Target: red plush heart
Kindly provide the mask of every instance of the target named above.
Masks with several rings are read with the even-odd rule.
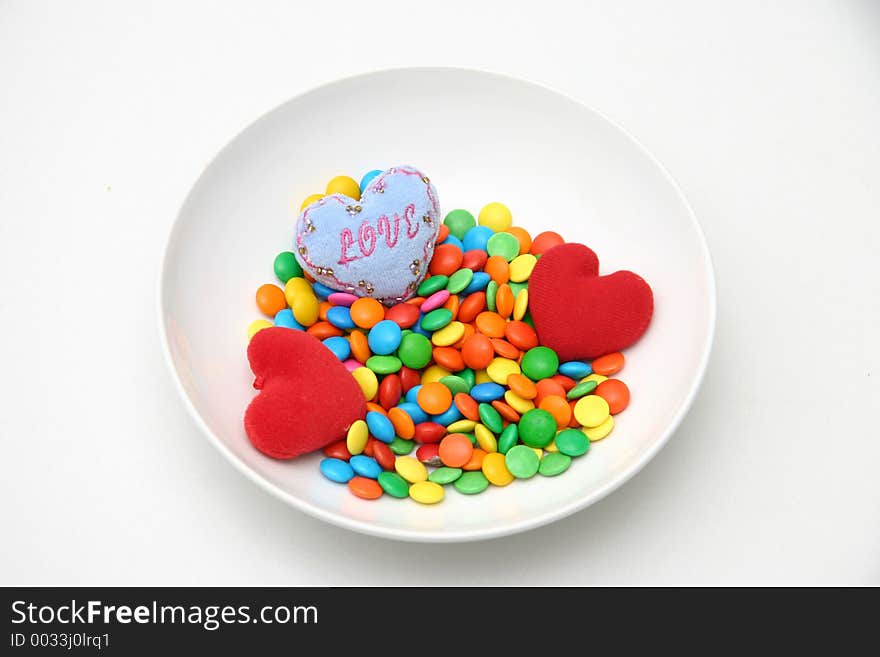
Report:
[[[246,433],[255,447],[268,456],[280,459],[289,459],[321,448],[343,437],[354,420],[365,418],[366,409],[364,396],[357,382],[332,352],[318,340],[304,332],[282,327],[272,327],[259,331],[250,342],[247,353],[251,368],[256,377],[253,386],[261,392],[249,404],[244,419]]]
[[[599,263],[596,254],[585,245],[570,243],[550,248],[538,261],[529,280],[529,307],[540,343],[554,350],[562,361],[589,359],[626,348],[638,340],[648,327],[653,313],[653,296],[651,288],[643,278],[629,271],[620,271],[604,276],[599,276]]]

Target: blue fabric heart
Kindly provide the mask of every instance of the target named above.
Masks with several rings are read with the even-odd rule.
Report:
[[[333,289],[376,299],[388,305],[401,302],[413,296],[426,275],[440,227],[440,210],[437,192],[426,175],[411,166],[400,166],[389,169],[373,178],[358,201],[341,194],[327,196],[306,207],[297,219],[294,251],[299,264],[319,282]]]

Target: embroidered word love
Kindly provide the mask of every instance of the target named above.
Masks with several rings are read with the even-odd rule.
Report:
[[[392,222],[386,215],[382,215],[377,221],[376,229],[367,220],[363,221],[358,229],[357,242],[361,255],[352,255],[347,252],[355,245],[355,238],[351,229],[347,228],[343,229],[340,236],[341,242],[341,256],[337,263],[343,265],[363,257],[370,257],[375,251],[377,240],[377,235],[384,238],[385,243],[390,249],[395,247],[400,237],[400,229],[401,217],[394,213]],[[403,216],[406,225],[404,235],[406,239],[415,239],[419,231],[419,224],[415,219],[415,204],[410,204],[404,209]]]
[[[389,169],[373,179],[357,200],[340,194],[327,196],[306,207],[297,219],[294,252],[303,270],[324,286],[332,289],[375,298],[389,305],[411,298],[426,275],[441,223],[440,208],[436,190],[425,175],[413,167],[402,166]]]

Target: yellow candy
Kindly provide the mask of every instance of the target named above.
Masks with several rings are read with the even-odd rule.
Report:
[[[323,195],[319,194],[312,194],[305,199],[300,207],[300,212],[313,203],[323,198]]]
[[[529,253],[518,255],[511,263],[510,261],[509,269],[510,281],[515,282],[523,282],[528,280],[537,262],[537,258]]]
[[[558,452],[558,446],[557,448],[555,441],[555,437],[554,440],[548,445],[543,448],[545,451],[550,452]]]
[[[528,293],[528,289],[522,289],[517,294],[515,300],[513,314],[514,320],[522,320],[528,309],[528,302],[529,298]]]
[[[294,296],[293,302],[289,304],[295,319],[304,327],[309,327],[318,321],[320,304],[313,292],[309,291],[309,294],[297,292]]]
[[[485,383],[488,382],[492,382],[492,380],[489,376],[486,370],[483,369],[475,371],[475,384]]]
[[[469,433],[473,431],[477,423],[471,420],[464,419],[451,423],[447,428],[447,432],[451,434],[454,433]]]
[[[479,213],[478,218],[479,225],[490,227],[494,232],[502,232],[507,230],[512,224],[512,216],[510,210],[503,204],[499,202],[492,202],[483,207]]]
[[[361,454],[365,448],[368,441],[369,435],[368,427],[365,420],[357,419],[350,427],[347,433],[346,442],[346,446],[349,452],[353,455]]]
[[[271,327],[274,325],[271,321],[264,319],[257,319],[250,323],[247,329],[247,335],[249,340],[258,332],[263,329]]]
[[[504,395],[505,401],[521,415],[534,408],[535,408],[534,402],[520,397],[510,390],[507,390]]]
[[[489,378],[494,382],[502,385],[506,385],[507,379],[510,374],[521,374],[521,369],[518,363],[512,360],[496,356],[486,369]]]
[[[431,340],[433,344],[440,347],[453,345],[457,342],[464,336],[465,330],[464,324],[458,321],[454,321],[433,333]]]
[[[497,452],[497,441],[494,434],[488,428],[481,424],[476,424],[474,428],[475,437],[480,448],[487,452],[492,453]]]
[[[596,381],[597,385],[608,379],[608,377],[599,374],[593,373],[584,378],[580,380],[580,383],[591,381]]]
[[[482,471],[491,484],[498,486],[505,486],[512,482],[514,477],[507,468],[505,462],[505,455],[496,452],[485,455],[482,464]]]
[[[540,461],[543,457],[543,450],[539,448],[531,447],[532,451],[536,454],[539,460]]]
[[[337,194],[342,194],[356,200],[360,199],[361,195],[358,182],[347,176],[341,175],[335,177],[328,182],[326,189],[326,195]]]
[[[588,437],[591,442],[595,442],[603,439],[610,434],[614,427],[614,417],[609,415],[608,418],[597,427],[582,427],[581,431]]]
[[[439,382],[443,377],[451,375],[450,371],[436,364],[429,367],[422,372],[421,383],[422,385],[434,382]]]
[[[378,389],[378,381],[374,372],[366,367],[358,367],[351,373],[361,388],[366,400],[370,401],[376,396]]]
[[[442,486],[436,483],[428,481],[422,481],[417,483],[412,484],[409,489],[409,494],[412,499],[423,504],[434,504],[444,500],[445,492]]]
[[[597,395],[589,395],[579,399],[574,408],[574,414],[575,418],[582,426],[590,428],[597,427],[603,423],[609,416],[609,406],[607,401],[603,398]]]
[[[409,456],[398,456],[395,461],[395,469],[398,474],[406,480],[413,484],[427,480],[428,474],[426,467],[416,458]]]
[[[285,285],[284,292],[288,306],[293,306],[293,301],[298,295],[309,294],[314,295],[314,292],[309,282],[302,277],[291,277]]]

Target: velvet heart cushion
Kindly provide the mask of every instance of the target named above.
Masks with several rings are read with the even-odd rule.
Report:
[[[636,342],[648,328],[654,308],[652,289],[644,279],[631,271],[621,271],[599,277],[599,261],[595,253],[583,244],[569,243],[551,248],[539,259],[529,280],[529,307],[540,343],[554,350],[562,361],[590,359],[626,348]]]
[[[296,225],[294,253],[302,268],[326,287],[364,297],[369,296],[389,305],[411,298],[427,274],[441,222],[437,192],[426,175],[411,166],[399,166],[387,170],[373,179],[357,201],[340,193],[327,196],[306,207],[299,216]]]
[[[258,331],[249,343],[247,354],[255,379],[253,386],[260,391],[247,408],[244,419],[246,433],[255,447],[266,455],[280,459],[289,459],[321,448],[334,441],[344,437],[353,421],[365,418],[366,410],[364,396],[357,382],[332,352],[318,340],[305,332],[283,327],[271,327]]]

